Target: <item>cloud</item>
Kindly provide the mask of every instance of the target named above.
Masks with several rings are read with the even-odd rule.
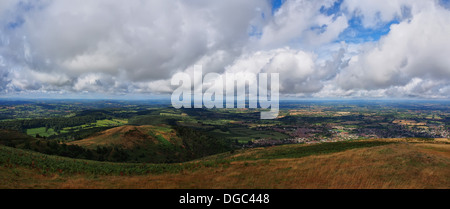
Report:
[[[336,78],[338,86],[346,90],[353,89],[369,89],[367,90],[388,88],[394,86],[402,86],[409,85],[413,79],[418,78],[429,79],[435,81],[446,81],[450,80],[450,62],[445,55],[450,53],[450,41],[448,41],[448,34],[450,34],[450,11],[430,3],[427,7],[417,11],[411,19],[391,26],[391,31],[376,44],[363,50],[363,52],[353,57],[350,61],[348,66],[340,72]]]
[[[378,27],[383,24],[391,21],[395,19],[401,19],[408,16],[409,8],[412,6],[410,5],[417,1],[401,0],[363,0],[365,1],[357,0],[344,0],[341,6],[344,11],[345,9],[347,13],[354,15],[362,19],[362,23],[365,27],[369,28]]]
[[[211,2],[202,0],[188,1],[125,1],[121,0],[115,1],[104,0],[75,2],[66,0],[60,1],[30,1],[10,6],[14,8],[25,7],[20,5],[28,5],[26,9],[15,9],[15,13],[10,15],[19,17],[24,20],[23,25],[2,31],[1,36],[8,40],[4,45],[5,49],[0,52],[2,56],[11,61],[10,67],[15,66],[50,73],[63,73],[69,77],[74,91],[78,91],[82,89],[80,81],[93,75],[104,75],[97,78],[103,85],[112,84],[106,77],[115,77],[121,72],[127,72],[122,77],[132,82],[143,82],[156,81],[168,78],[175,72],[184,70],[209,54],[216,54],[220,51],[224,51],[227,56],[235,53],[239,54],[242,47],[248,39],[248,33],[249,25],[256,23],[261,19],[261,12],[269,11],[268,3],[262,3],[256,0],[244,1]],[[17,88],[26,90],[29,85],[21,85]],[[6,21],[2,25],[9,25]],[[94,86],[96,83],[88,82]],[[90,90],[98,89],[94,87]]]
[[[333,61],[329,61],[322,65],[318,64],[318,58],[316,54],[300,50],[295,50],[287,47],[265,51],[258,51],[253,53],[245,54],[240,57],[232,64],[226,67],[226,72],[231,73],[241,73],[248,72],[256,74],[259,73],[279,73],[280,79],[280,93],[288,95],[308,94],[317,92],[321,90],[323,86],[322,82],[333,78],[334,69],[337,61],[340,65],[340,60],[343,54],[342,51],[334,56]]]
[[[281,8],[276,11],[273,18],[268,24],[264,26],[259,44],[264,47],[282,47],[291,45],[300,46],[303,48],[312,48],[336,40],[341,32],[348,26],[346,15],[334,16],[330,16],[321,13],[321,8],[325,7],[327,8],[331,6],[334,1],[321,1],[297,0],[295,1],[286,1]]]
[[[86,92],[108,95],[123,95],[137,93],[159,93],[170,94],[174,88],[170,83],[171,76],[179,72],[191,73],[193,65],[203,65],[203,73],[214,72],[220,74],[228,72],[280,72],[281,92],[284,96],[302,97],[403,97],[448,98],[450,87],[450,62],[447,56],[450,52],[450,42],[447,37],[450,32],[450,16],[447,1],[438,0],[422,1],[396,0],[286,0],[279,8],[273,9],[269,1],[253,0],[244,1],[238,0],[220,1],[200,0],[182,1],[98,0],[94,1],[46,0],[0,1],[0,94],[9,95],[15,92],[34,92],[82,94]],[[354,32],[360,41],[345,40]]]

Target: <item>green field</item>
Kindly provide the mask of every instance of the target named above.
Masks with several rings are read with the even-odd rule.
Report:
[[[128,120],[126,119],[112,119],[110,120],[107,119],[103,120],[99,120],[95,123],[87,124],[81,126],[77,126],[68,128],[69,129],[77,129],[81,127],[82,128],[100,127],[108,127],[119,126],[124,125],[128,123]]]
[[[82,129],[87,129],[101,127],[112,127],[124,125],[128,123],[128,119],[112,119],[110,120],[107,119],[103,120],[97,120],[97,122],[96,123],[92,123],[79,126],[67,127],[63,128],[60,132],[62,134],[72,132],[70,131],[76,132]],[[50,128],[46,130],[46,128],[45,127],[41,127],[39,128],[27,129],[27,134],[31,136],[35,136],[38,134],[42,137],[48,137],[53,135],[57,135],[59,134],[53,130],[55,129]]]
[[[54,129],[50,128],[46,129],[45,127],[41,127],[39,128],[27,129],[27,134],[34,137],[38,134],[39,136],[44,137],[48,137],[52,135],[57,134],[58,133],[54,132]]]
[[[230,127],[225,130],[223,130],[217,129],[211,132],[213,134],[218,137],[221,137],[234,140],[238,140],[239,143],[246,143],[253,140],[260,139],[272,139],[279,140],[288,138],[289,136],[279,132],[252,129],[244,126],[240,126],[242,127]]]

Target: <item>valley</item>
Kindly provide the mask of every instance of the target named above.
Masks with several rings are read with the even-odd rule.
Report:
[[[0,101],[0,188],[359,188],[450,188],[450,143],[449,139],[450,112],[448,103],[444,101],[405,101],[401,102],[379,101],[283,101],[280,105],[280,116],[273,120],[260,120],[258,110],[245,108],[237,109],[175,109],[162,101],[49,101]]]

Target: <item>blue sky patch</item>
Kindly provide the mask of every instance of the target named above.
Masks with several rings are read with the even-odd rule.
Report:
[[[331,7],[327,8],[326,9],[323,5],[320,9],[320,12],[328,16],[341,14],[341,10],[340,9],[341,5],[343,2],[343,0],[337,0],[339,1],[335,1],[333,5]]]
[[[439,0],[439,4],[445,8],[448,9],[450,9],[450,0]]]
[[[382,36],[387,35],[390,31],[390,26],[393,24],[398,24],[399,22],[398,20],[394,20],[384,24],[382,26],[375,28],[365,28],[362,23],[360,17],[354,17],[348,21],[349,27],[340,34],[338,42],[343,41],[350,43],[358,43],[374,41],[378,41]]]
[[[272,14],[273,14],[284,4],[285,0],[271,0],[272,10]]]
[[[12,21],[7,24],[7,28],[10,29],[15,29],[19,27],[25,23],[25,20],[23,18],[19,17],[17,17],[15,21]]]
[[[255,37],[259,39],[260,39],[262,35],[262,31],[261,28],[257,27],[258,26],[251,25],[249,30],[248,35],[251,37]]]

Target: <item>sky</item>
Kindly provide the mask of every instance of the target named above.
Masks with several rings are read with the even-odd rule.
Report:
[[[0,7],[0,97],[65,98],[153,98],[171,94],[177,86],[172,86],[170,81],[173,75],[180,72],[192,73],[194,65],[202,65],[204,74],[212,72],[222,74],[233,72],[270,73],[279,73],[281,98],[337,98],[450,99],[450,0],[205,0],[78,0],[1,0]]]

